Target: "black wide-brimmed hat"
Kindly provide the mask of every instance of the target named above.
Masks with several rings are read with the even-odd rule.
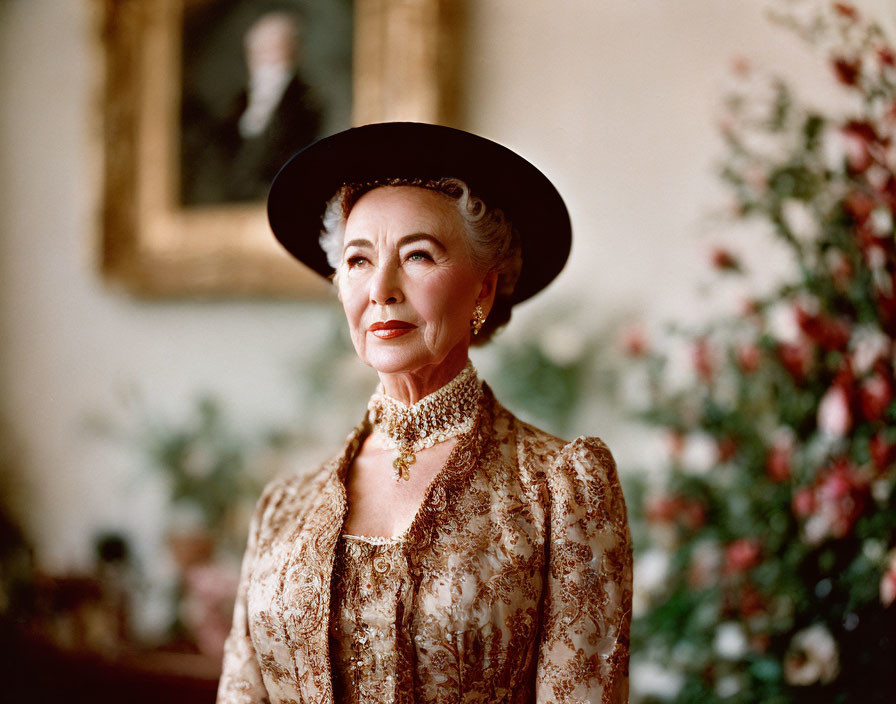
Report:
[[[519,233],[522,251],[522,270],[512,297],[514,303],[527,299],[548,285],[561,271],[568,257],[571,243],[571,228],[568,212],[560,195],[544,174],[522,157],[498,143],[458,129],[422,123],[396,122],[372,124],[350,129],[315,142],[292,157],[275,177],[268,198],[268,218],[276,238],[293,256],[325,278],[334,274],[319,243],[325,206],[343,184],[389,178],[435,179],[449,177],[461,179],[489,206],[502,209]]]

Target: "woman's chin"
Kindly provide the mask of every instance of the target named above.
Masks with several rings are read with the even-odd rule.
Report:
[[[416,354],[410,350],[379,350],[374,352],[368,351],[366,363],[380,374],[392,374],[411,373],[436,361],[429,355]]]
[[[380,374],[392,374],[413,373],[425,367],[436,367],[443,363],[447,363],[445,352],[439,354],[425,347],[418,345],[384,345],[378,344],[374,346],[367,346],[365,362]]]

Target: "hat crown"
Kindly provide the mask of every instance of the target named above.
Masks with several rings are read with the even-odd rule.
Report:
[[[268,198],[268,218],[276,238],[296,258],[324,277],[330,277],[333,272],[319,243],[325,206],[344,183],[369,181],[384,178],[457,178],[467,183],[472,193],[490,206],[501,208],[519,233],[522,252],[522,270],[511,300],[515,303],[525,300],[541,290],[557,276],[567,261],[571,244],[571,228],[568,213],[560,194],[546,176],[527,160],[497,142],[452,127],[414,122],[387,122],[352,128],[317,141],[296,154],[286,163],[274,179]]]

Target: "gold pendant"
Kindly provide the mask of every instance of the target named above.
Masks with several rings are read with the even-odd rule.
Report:
[[[393,462],[393,467],[395,470],[395,476],[396,480],[409,480],[410,476],[409,466],[416,461],[413,454],[405,454],[404,452],[400,452],[398,457]]]

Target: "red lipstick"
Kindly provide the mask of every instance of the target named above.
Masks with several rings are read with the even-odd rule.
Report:
[[[390,320],[385,322],[375,322],[369,326],[368,331],[380,339],[391,339],[401,336],[414,330],[417,326],[407,322],[398,320]]]

